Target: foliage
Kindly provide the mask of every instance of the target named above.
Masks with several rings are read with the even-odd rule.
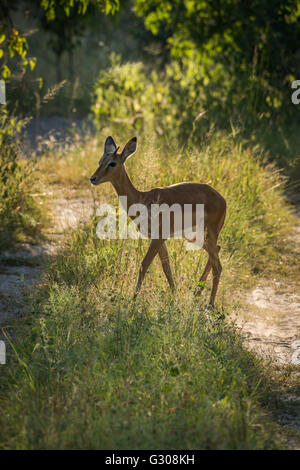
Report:
[[[2,78],[5,79],[9,78],[11,74],[11,69],[8,64],[9,60],[13,59],[14,57],[18,57],[21,61],[23,72],[29,64],[31,70],[33,70],[36,62],[35,58],[27,58],[28,44],[26,38],[21,36],[18,30],[12,27],[8,28],[4,25],[0,23],[0,57],[1,61],[0,70]]]
[[[173,57],[177,60],[190,57],[195,63],[203,99],[203,107],[210,113],[206,116],[220,126],[229,125],[230,120],[238,124],[242,122],[248,136],[253,132],[261,131],[261,135],[268,135],[270,142],[278,127],[284,124],[290,125],[291,120],[299,122],[300,116],[298,110],[291,102],[291,83],[300,75],[297,44],[300,36],[300,24],[299,20],[300,10],[298,0],[254,1],[245,2],[241,0],[179,1],[135,0],[135,8],[138,14],[144,18],[145,25],[155,34],[162,30],[167,31],[169,36],[168,40]]]
[[[157,135],[164,135],[170,139],[175,137],[182,142],[197,130],[197,122],[203,113],[201,90],[197,89],[199,82],[197,72],[192,61],[184,61],[183,67],[175,61],[167,65],[164,72],[159,73],[148,68],[141,63],[131,63],[121,64],[120,57],[111,56],[112,64],[109,69],[100,71],[98,80],[95,85],[95,100],[92,106],[96,124],[99,129],[108,128],[122,133],[130,132],[133,127],[139,132],[154,130]]]
[[[197,48],[201,54],[213,56],[214,60],[230,70],[239,79],[241,74],[248,74],[248,77],[259,77],[269,83],[271,78],[276,89],[291,75],[295,76],[298,71],[295,59],[298,52],[297,43],[300,31],[299,20],[300,11],[298,0],[277,0],[273,2],[252,0],[246,3],[240,0],[187,1],[183,2],[177,1],[171,3],[167,0],[162,2],[155,0],[135,0],[137,14],[143,15],[147,26],[156,34],[161,26],[172,29],[172,36],[169,40],[175,56],[188,55],[193,47]]]
[[[34,161],[20,160],[20,132],[26,122],[25,120],[19,120],[14,117],[9,116],[5,108],[1,107],[0,120],[0,146],[1,150],[0,157],[0,245],[1,249],[25,237],[35,238],[39,235],[43,220],[40,206],[37,201],[32,195],[37,185],[35,180],[36,176],[34,169]]]
[[[73,14],[73,9],[77,10],[79,15],[85,15],[88,8],[91,4],[97,7],[99,10],[107,15],[111,13],[112,15],[118,10],[119,6],[119,0],[60,0],[57,2],[53,0],[41,0],[41,6],[44,10],[46,14],[48,21],[52,21],[56,19],[58,11],[63,8],[66,16],[68,17],[72,11]]]
[[[145,127],[145,116],[148,124],[151,125],[153,116],[152,109],[156,107],[156,93],[157,81],[155,73],[152,73],[150,81],[146,76],[142,63],[129,64],[121,65],[119,57],[112,56],[112,66],[107,70],[100,71],[99,78],[96,82],[95,87],[95,101],[92,107],[95,115],[95,121],[99,128],[102,129],[107,126],[116,124],[121,132],[125,132],[134,126],[137,130]],[[159,98],[164,98],[161,94]]]
[[[57,77],[57,82],[61,81],[61,57],[64,52],[68,52],[69,58],[69,77],[70,81],[74,81],[73,60],[73,54],[75,50],[81,43],[87,28],[91,28],[92,24],[92,18],[97,17],[99,22],[99,13],[110,14],[114,14],[119,7],[119,0],[97,0],[95,3],[88,0],[70,1],[53,2],[44,0],[41,5],[46,9],[41,14],[39,21],[43,29],[51,34],[48,43],[56,55]]]
[[[12,21],[11,12],[17,8],[18,4],[17,0],[10,0],[8,4],[5,0],[1,0],[0,5],[0,10],[1,14],[0,19],[0,71],[3,78],[6,79],[10,77],[11,73],[11,66],[9,62],[12,58],[16,57],[20,59],[23,71],[24,73],[28,65],[32,71],[36,63],[36,58],[28,58],[28,43],[26,39],[19,30],[17,30]],[[36,0],[34,1],[28,1],[26,7],[30,9],[34,14],[36,11],[43,12],[46,16],[47,22],[52,22],[58,18],[67,20],[70,15],[77,21],[77,15],[84,16],[90,4],[106,15],[115,13],[119,7],[119,0],[59,0],[59,3],[52,0]],[[59,28],[60,34],[62,34],[61,28]],[[57,32],[57,27],[53,30]],[[69,38],[68,34],[65,39]]]
[[[243,82],[233,85],[234,77],[223,66],[207,54],[206,60],[193,48],[190,55],[170,60],[161,71],[157,71],[142,63],[121,63],[121,59],[112,55],[112,64],[109,69],[100,71],[94,90],[95,98],[92,109],[97,127],[109,133],[116,132],[132,132],[133,127],[138,132],[154,130],[157,135],[164,135],[167,140],[177,139],[182,145],[191,139],[197,146],[211,127],[228,131],[238,128],[238,134],[244,144],[246,140],[249,146],[259,146],[269,158],[285,168],[290,178],[297,181],[299,177],[300,157],[298,150],[299,140],[298,125],[299,109],[291,103],[290,98],[286,97],[289,104],[282,102],[282,106],[293,116],[293,121],[287,121],[282,109],[269,108],[270,100],[261,113],[256,105],[252,107],[254,96],[251,91],[251,80],[243,87]],[[269,92],[279,94],[278,88],[258,84],[257,78],[256,83],[260,91],[265,90],[267,97]],[[260,111],[263,106],[262,101],[258,100]],[[292,108],[293,113],[288,108]]]

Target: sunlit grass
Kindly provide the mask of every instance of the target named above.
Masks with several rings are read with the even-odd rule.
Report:
[[[132,279],[142,253],[137,240],[126,243],[98,241],[92,227],[75,233],[66,252],[58,256],[49,269],[46,288],[30,300],[30,313],[26,320],[25,329],[28,338],[25,344],[17,341],[17,346],[26,365],[16,363],[2,384],[3,393],[10,382],[11,392],[3,394],[1,401],[1,448],[90,448],[139,449],[151,448],[201,448],[208,449],[273,448],[278,445],[271,432],[272,428],[259,407],[258,397],[263,388],[258,384],[263,378],[260,361],[244,349],[241,340],[233,328],[222,319],[219,312],[207,311],[204,300],[196,304],[187,282],[181,285],[178,293],[173,297],[166,291],[159,270],[154,266],[142,294],[135,303],[131,300]],[[184,272],[184,268],[178,268],[178,274]],[[10,354],[9,362],[16,362]]]
[[[151,267],[136,303],[132,299],[138,268],[149,242],[145,240],[99,240],[95,234],[96,216],[88,225],[78,227],[66,241],[66,248],[50,264],[41,288],[28,299],[28,313],[25,323],[25,336],[21,335],[16,344],[20,356],[27,366],[17,362],[12,353],[1,386],[0,446],[4,448],[48,448],[179,449],[240,449],[275,448],[279,446],[273,425],[262,410],[260,399],[267,385],[267,371],[261,360],[244,348],[240,337],[226,317],[237,308],[236,290],[254,281],[256,276],[271,270],[278,257],[278,249],[294,221],[282,194],[282,179],[274,167],[263,165],[263,158],[236,144],[231,136],[218,135],[205,141],[200,149],[177,149],[147,138],[141,139],[138,152],[129,160],[127,167],[132,180],[140,190],[190,180],[209,183],[226,197],[228,204],[227,219],[220,238],[223,272],[215,312],[207,309],[208,288],[197,302],[192,294],[207,258],[203,252],[186,251],[181,241],[171,240],[168,244],[177,290],[176,295],[171,296],[158,259]],[[82,144],[64,154],[49,155],[40,162],[45,182],[60,188],[71,186],[81,192],[89,186],[88,177],[94,172],[101,154],[101,145],[95,141]],[[95,189],[98,200],[117,204],[116,196],[108,184]]]
[[[253,271],[257,274],[264,272],[278,259],[279,249],[294,222],[290,208],[283,195],[283,191],[285,180],[281,173],[275,166],[268,164],[259,149],[255,150],[244,147],[232,136],[219,133],[208,137],[199,148],[191,146],[177,148],[176,143],[168,144],[151,136],[144,136],[138,140],[138,149],[135,155],[130,158],[126,166],[131,179],[138,189],[145,190],[158,186],[164,186],[184,181],[192,181],[210,184],[225,197],[227,204],[227,214],[224,228],[221,233],[222,257],[225,257],[228,269],[232,265],[239,268],[239,276],[247,275]],[[60,188],[64,186],[91,193],[98,200],[118,205],[116,195],[111,185],[108,183],[92,189],[88,179],[94,172],[102,155],[105,136],[101,136],[98,140],[94,138],[79,144],[63,153],[53,153],[45,156],[40,163],[40,171],[44,174],[45,184]],[[180,242],[170,241],[171,251],[178,249]],[[123,146],[131,135],[119,140],[116,135],[117,144]]]

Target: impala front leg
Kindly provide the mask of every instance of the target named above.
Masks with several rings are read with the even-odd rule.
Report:
[[[138,280],[135,291],[134,298],[135,299],[140,290],[143,281],[146,273],[154,258],[158,252],[164,242],[165,241],[160,239],[156,239],[151,241],[149,248],[146,255],[143,260],[140,267]]]
[[[175,286],[172,274],[172,272],[169,260],[168,251],[165,243],[163,243],[163,244],[159,250],[159,254],[163,270],[166,277],[168,281],[170,287],[173,293],[175,290]]]

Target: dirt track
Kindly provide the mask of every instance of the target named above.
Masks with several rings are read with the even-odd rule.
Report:
[[[34,245],[27,243],[23,243],[16,249],[5,250],[0,253],[0,328],[5,325],[13,318],[22,313],[26,299],[26,294],[40,279],[46,259],[56,254],[63,246],[63,233],[70,228],[74,228],[83,222],[90,219],[94,212],[94,201],[91,199],[86,199],[74,197],[70,193],[68,198],[59,198],[54,201],[51,218],[52,223],[51,232],[49,235],[50,240],[40,245]]]
[[[277,418],[280,423],[290,429],[300,431],[300,286],[293,287],[284,279],[274,281],[266,280],[246,295],[244,305],[236,321],[237,325],[245,339],[247,347],[267,359],[271,359],[272,363],[277,366],[277,370],[281,371],[284,365],[290,368],[290,380],[294,385],[290,387],[288,383],[282,387],[279,400]],[[300,267],[300,225],[294,228],[291,236],[295,248],[294,255]],[[293,440],[287,443],[288,448],[300,450],[299,442]]]

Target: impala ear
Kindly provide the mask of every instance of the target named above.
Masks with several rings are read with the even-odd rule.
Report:
[[[135,153],[137,146],[137,139],[138,138],[134,137],[133,138],[129,140],[127,144],[125,146],[121,154],[121,159],[123,163],[124,163],[127,158],[134,153]]]
[[[105,154],[112,153],[116,152],[117,148],[115,143],[112,137],[110,136],[106,139],[104,147],[104,152]]]

